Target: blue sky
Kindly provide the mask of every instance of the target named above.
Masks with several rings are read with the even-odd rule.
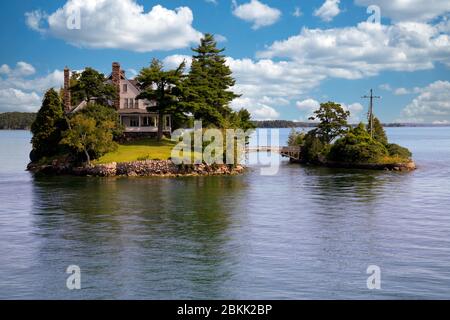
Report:
[[[0,63],[0,111],[35,111],[39,107],[42,94],[49,86],[61,87],[63,66],[79,70],[89,65],[107,74],[111,70],[111,61],[119,61],[130,77],[147,64],[154,57],[164,60],[169,68],[190,55],[190,48],[195,45],[202,33],[208,32],[216,34],[220,46],[226,48],[225,54],[237,80],[236,91],[244,95],[233,103],[234,108],[247,107],[256,119],[273,119],[306,120],[319,103],[330,100],[341,103],[352,112],[352,122],[364,120],[368,102],[360,98],[372,87],[382,98],[376,105],[376,114],[385,122],[396,121],[450,123],[450,2],[446,0],[256,0],[172,0],[168,1],[138,0],[65,0],[55,1],[29,0],[25,1],[2,1],[0,5],[1,42]],[[380,11],[381,21],[366,22],[372,14],[367,12],[368,5],[377,5]],[[80,22],[79,29],[75,21],[69,28],[66,22],[73,17]]]

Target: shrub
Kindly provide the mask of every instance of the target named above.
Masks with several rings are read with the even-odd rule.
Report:
[[[340,162],[353,163],[372,163],[377,162],[381,158],[389,154],[385,146],[381,143],[371,138],[363,124],[360,124],[359,126],[351,130],[343,137],[337,140],[331,148],[328,157],[329,160]]]
[[[304,137],[304,141],[302,149],[302,158],[305,162],[312,163],[316,163],[320,162],[321,155],[322,156],[326,157],[327,151],[329,150],[328,145],[323,142],[316,134],[316,130],[309,131]]]
[[[388,152],[390,156],[396,156],[405,159],[410,159],[412,156],[412,152],[411,154],[410,150],[397,144],[388,144],[387,147]]]

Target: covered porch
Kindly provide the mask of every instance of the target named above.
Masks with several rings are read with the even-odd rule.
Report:
[[[134,133],[132,132],[141,133],[156,133],[158,130],[158,124],[159,118],[158,114],[154,113],[120,113],[120,122],[124,127],[124,131],[127,133]],[[171,115],[164,115],[162,121],[163,119],[163,131],[171,133]]]

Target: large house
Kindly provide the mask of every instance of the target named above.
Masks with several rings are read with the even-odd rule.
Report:
[[[117,91],[118,95],[116,101],[111,101],[111,105],[115,107],[119,114],[120,121],[124,126],[126,134],[134,134],[155,135],[158,129],[159,114],[151,108],[156,106],[153,101],[149,101],[145,99],[136,99],[141,90],[136,80],[131,80],[126,78],[125,73],[121,68],[119,63],[115,62],[112,65],[112,71],[106,80],[110,83],[113,84]],[[70,70],[66,67],[64,70],[64,108],[67,113],[71,113],[79,111],[87,105],[87,101],[82,102],[76,106],[71,106],[70,79]],[[171,133],[171,115],[163,115],[163,133]]]

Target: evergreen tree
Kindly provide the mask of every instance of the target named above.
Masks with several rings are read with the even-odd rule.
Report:
[[[225,49],[218,49],[213,35],[209,34],[205,34],[197,48],[193,48],[194,54],[191,69],[186,82],[184,90],[185,98],[185,104],[188,110],[191,110],[195,118],[203,121],[205,126],[211,125],[218,127],[223,127],[226,122],[226,118],[232,114],[232,110],[229,105],[231,101],[240,96],[229,90],[234,86],[235,82],[233,78],[231,69],[227,66],[225,56],[221,54]]]
[[[163,70],[163,64],[157,59],[153,59],[150,66],[147,68],[143,68],[140,73],[136,78],[143,90],[138,97],[140,99],[146,99],[150,101],[156,101],[156,108],[159,114],[158,129],[158,140],[161,140],[163,136],[163,118],[164,114],[169,113],[173,116],[180,113],[180,106],[179,102],[182,95],[181,84],[185,67],[185,62],[181,63],[177,69],[167,71]]]
[[[381,123],[377,117],[373,117],[373,138],[377,141],[386,146],[388,143],[388,139],[385,131]],[[369,122],[367,126],[367,130],[370,134],[372,126],[371,123],[371,119],[369,119]]]
[[[64,128],[64,116],[62,103],[58,94],[54,89],[50,89],[46,93],[41,107],[36,116],[36,118],[31,127],[31,131],[33,135],[32,140],[32,146],[33,148],[29,158],[33,161],[37,161],[43,157],[55,155],[58,151],[59,143],[61,139],[61,133]]]

